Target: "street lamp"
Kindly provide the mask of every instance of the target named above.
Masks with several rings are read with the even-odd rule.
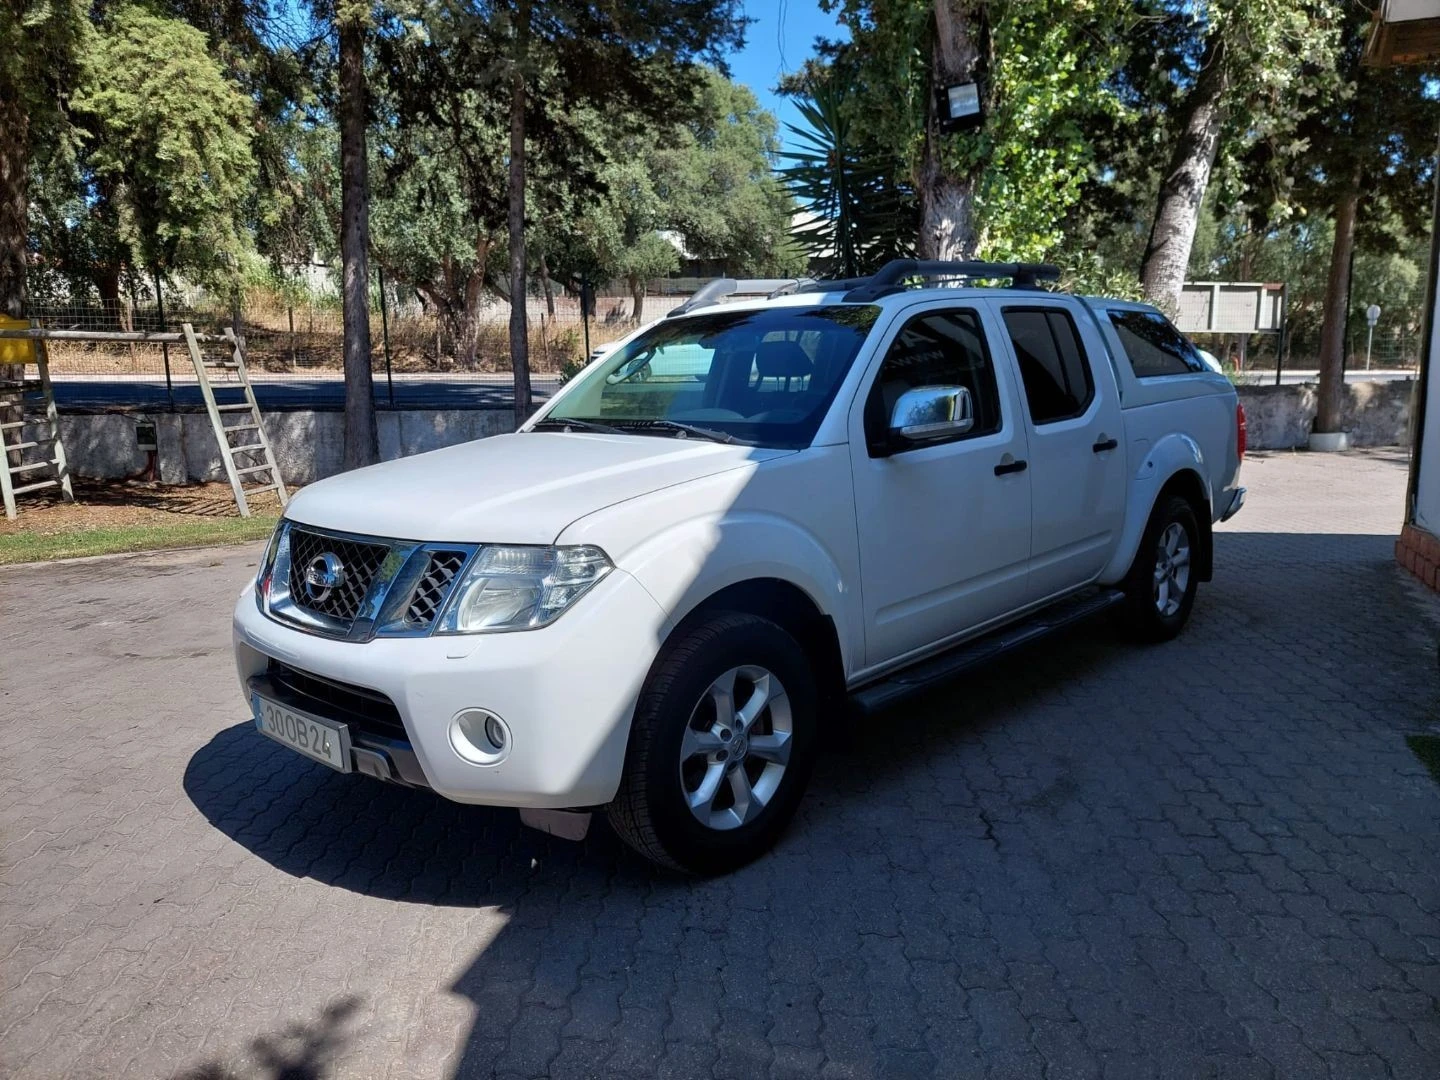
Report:
[[[1371,366],[1371,353],[1374,329],[1381,314],[1381,309],[1378,305],[1372,304],[1366,308],[1366,315],[1368,326],[1366,360],[1366,370],[1369,371]]]

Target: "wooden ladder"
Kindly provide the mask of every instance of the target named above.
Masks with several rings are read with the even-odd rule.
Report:
[[[61,437],[44,339],[35,339],[32,361],[38,369],[38,378],[27,378],[28,364],[20,364],[20,379],[0,379],[0,493],[7,519],[15,519],[18,513],[15,496],[57,486],[65,502],[74,502],[70,472]],[[38,460],[25,460],[25,450],[37,450],[40,455]],[[46,477],[39,474],[47,469],[54,474]],[[27,428],[32,437],[27,439]]]
[[[188,322],[182,328],[197,378],[217,440],[221,456],[241,517],[251,516],[247,497],[270,491],[276,491],[282,507],[288,502],[288,495],[265,430],[245,362],[243,341],[228,327],[219,340],[229,346],[229,358],[208,359],[202,351],[200,337]],[[219,388],[243,390],[243,401],[218,402],[210,376],[211,371],[233,372],[238,377],[238,385]],[[239,418],[239,423],[227,423],[227,416]]]

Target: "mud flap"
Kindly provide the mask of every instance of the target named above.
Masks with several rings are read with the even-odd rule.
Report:
[[[579,841],[584,839],[590,827],[592,816],[591,812],[562,810],[521,808],[519,814],[522,824],[553,836],[572,841]]]

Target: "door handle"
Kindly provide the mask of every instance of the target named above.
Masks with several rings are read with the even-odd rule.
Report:
[[[994,472],[996,476],[1000,476],[1013,473],[1019,473],[1025,471],[1029,464],[1024,460],[1016,460],[1014,461],[998,464],[994,468]]]
[[[1118,441],[1114,437],[1095,442],[1092,447],[1092,451],[1097,454],[1113,450],[1118,447]]]

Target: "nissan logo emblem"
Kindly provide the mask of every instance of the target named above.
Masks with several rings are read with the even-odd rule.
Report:
[[[305,570],[304,581],[305,592],[309,599],[317,603],[325,601],[333,591],[344,583],[346,575],[345,568],[338,556],[330,552],[326,552],[319,555],[310,562]]]

